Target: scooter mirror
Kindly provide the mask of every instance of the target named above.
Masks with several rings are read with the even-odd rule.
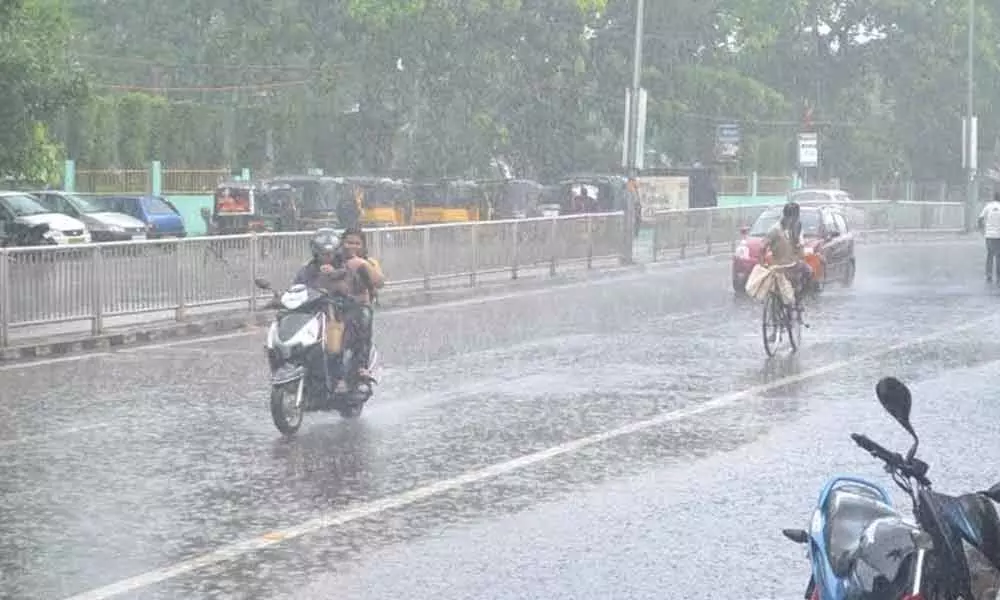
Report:
[[[261,278],[255,278],[254,283],[257,287],[263,290],[270,290],[271,286],[269,282],[265,279]]]

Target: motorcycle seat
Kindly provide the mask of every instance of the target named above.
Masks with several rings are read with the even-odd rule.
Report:
[[[867,525],[877,518],[898,516],[898,512],[875,497],[873,491],[853,486],[849,486],[831,491],[824,508],[825,523],[824,532],[825,547],[831,568],[836,576],[842,578],[849,574],[856,554],[860,546],[861,536]]]

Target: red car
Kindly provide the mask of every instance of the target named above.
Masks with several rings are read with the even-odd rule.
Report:
[[[842,212],[834,207],[801,206],[800,217],[805,245],[806,259],[817,273],[820,285],[836,280],[848,287],[853,282],[856,266],[854,237]],[[746,281],[753,268],[759,262],[764,240],[768,230],[781,219],[782,207],[778,206],[766,209],[749,228],[745,227],[741,230],[742,239],[737,247],[732,260],[732,281],[734,292],[744,294]]]

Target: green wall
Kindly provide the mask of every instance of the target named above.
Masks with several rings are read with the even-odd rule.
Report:
[[[185,228],[189,236],[196,236],[205,235],[206,231],[205,223],[201,216],[201,212],[202,208],[207,208],[210,212],[213,207],[213,196],[205,195],[165,195],[165,197],[173,203],[181,214],[185,225]]]

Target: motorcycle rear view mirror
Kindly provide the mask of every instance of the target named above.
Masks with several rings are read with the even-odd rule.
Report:
[[[269,291],[272,289],[270,283],[266,279],[262,278],[255,278],[254,283],[257,287],[263,290]]]
[[[904,383],[893,377],[885,377],[879,381],[876,387],[876,394],[882,406],[914,439],[914,444],[908,454],[909,459],[915,456],[916,450],[919,443],[919,439],[911,423],[910,418],[912,406],[912,396],[910,391]]]

